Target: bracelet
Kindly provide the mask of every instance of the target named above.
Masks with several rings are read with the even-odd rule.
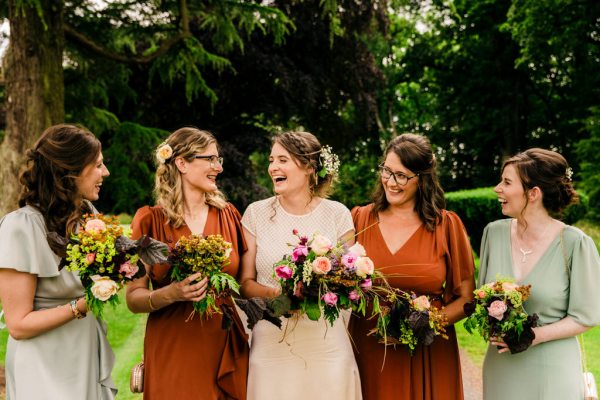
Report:
[[[155,311],[158,309],[153,305],[152,300],[152,295],[154,292],[155,291],[150,291],[148,298],[148,303],[151,310],[151,311]]]
[[[70,304],[71,311],[76,319],[81,319],[85,317],[86,315],[86,313],[82,313],[77,307],[77,303],[78,299],[73,299],[75,300],[71,300],[69,304]]]

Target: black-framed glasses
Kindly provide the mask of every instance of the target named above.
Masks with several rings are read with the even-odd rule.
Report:
[[[388,180],[393,176],[394,181],[397,185],[404,186],[409,182],[409,180],[417,177],[420,175],[417,173],[412,176],[408,176],[403,173],[399,172],[395,173],[382,164],[378,166],[379,174],[383,179]]]
[[[195,155],[194,158],[197,159],[201,159],[208,160],[210,163],[211,168],[217,168],[217,164],[222,167],[224,161],[223,157],[219,157],[214,155]]]

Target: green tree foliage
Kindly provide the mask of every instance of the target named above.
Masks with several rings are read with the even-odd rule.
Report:
[[[591,137],[580,141],[577,145],[576,149],[580,162],[580,167],[581,187],[589,197],[589,212],[588,217],[600,222],[600,112],[593,110],[594,115],[587,120],[587,127],[591,132]]]

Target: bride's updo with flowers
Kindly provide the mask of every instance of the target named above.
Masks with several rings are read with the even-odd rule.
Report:
[[[175,131],[162,143],[156,148],[156,156],[157,166],[154,191],[157,205],[161,206],[168,222],[177,228],[184,224],[183,213],[183,194],[181,173],[176,166],[174,160],[179,157],[189,162],[193,161],[195,155],[202,152],[211,144],[217,144],[216,138],[210,132],[191,127],[185,127]],[[218,190],[205,193],[206,203],[222,210],[226,205],[226,199],[222,192]]]
[[[275,135],[272,141],[273,146],[276,143],[282,146],[294,159],[298,164],[308,169],[311,168],[316,172],[309,176],[309,188],[311,196],[325,198],[330,194],[333,182],[336,177],[339,166],[339,160],[338,156],[334,154],[329,146],[322,146],[318,139],[312,133],[300,131],[290,131]]]

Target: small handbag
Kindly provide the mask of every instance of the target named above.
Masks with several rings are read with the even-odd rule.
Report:
[[[144,383],[144,361],[142,356],[142,360],[132,368],[131,372],[130,381],[130,389],[132,393],[143,393]]]

